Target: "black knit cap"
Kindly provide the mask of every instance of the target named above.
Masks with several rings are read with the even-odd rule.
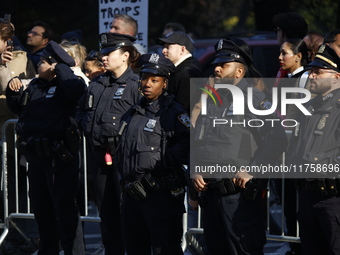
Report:
[[[167,58],[158,54],[154,53],[152,54],[145,54],[141,56],[141,67],[140,74],[145,73],[149,73],[154,74],[157,76],[161,76],[166,77],[169,79],[171,73],[175,72],[175,67],[173,63]]]
[[[249,65],[253,63],[253,61],[250,55],[249,55],[243,50],[235,44],[232,40],[226,39],[220,39],[218,43],[214,46],[216,52],[215,57],[215,58],[212,63],[213,64],[223,63],[230,62],[237,62],[241,63],[245,65]]]
[[[46,46],[43,51],[42,50],[41,56],[47,59],[49,62],[54,63],[63,63],[71,67],[74,66],[75,66],[75,62],[73,58],[57,43],[55,41],[51,40]]]
[[[98,36],[99,41],[101,45],[101,49],[100,54],[104,55],[116,50],[122,47],[131,46],[133,46],[133,42],[136,41],[136,38],[129,35],[124,34],[112,33],[103,33]]]
[[[314,60],[310,63],[308,64],[306,69],[310,69],[312,67],[316,67],[324,69],[332,69],[336,71],[336,72],[340,72],[340,59],[339,57],[333,49],[327,45],[321,45],[319,48],[318,52],[315,56]]]

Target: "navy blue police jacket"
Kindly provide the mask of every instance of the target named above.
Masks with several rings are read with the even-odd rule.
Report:
[[[152,103],[148,103],[145,98],[142,98],[139,103],[132,107],[122,118],[122,125],[126,124],[117,151],[116,160],[124,180],[130,182],[142,179],[145,174],[150,173],[160,177],[168,175],[167,168],[181,168],[182,164],[188,164],[190,136],[190,123],[189,116],[181,105],[173,100],[173,96],[166,95],[162,95]]]
[[[6,91],[7,103],[11,111],[18,114],[19,118],[16,129],[20,137],[21,141],[29,142],[34,139],[42,138],[57,139],[63,139],[66,129],[71,126],[71,119],[75,117],[77,102],[85,92],[86,85],[80,77],[76,76],[66,64],[60,63],[55,66],[55,71],[56,76],[53,80],[49,81],[39,78],[33,79],[24,91],[23,87],[18,91],[12,91],[8,87]]]
[[[207,103],[207,115],[199,115],[197,119],[193,136],[191,152],[193,158],[197,164],[208,165],[229,165],[238,167],[247,166],[274,165],[283,152],[286,150],[287,142],[287,138],[283,127],[277,121],[271,122],[266,121],[266,119],[276,119],[275,115],[267,116],[259,116],[251,112],[247,104],[248,92],[248,88],[252,88],[252,101],[254,109],[263,110],[271,108],[271,102],[267,96],[262,92],[246,82],[243,78],[236,86],[243,92],[244,100],[244,115],[234,115],[233,110],[235,100],[229,90],[225,89],[218,89],[217,91],[223,101],[222,105],[216,105],[208,96]],[[222,119],[226,122],[222,124],[213,126],[213,119]]]
[[[102,75],[98,76],[94,81],[90,82],[87,92],[79,101],[79,108],[77,112],[76,119],[79,126],[89,140],[91,146],[96,146],[107,147],[107,138],[116,136],[120,121],[122,115],[127,112],[130,107],[137,103],[141,96],[141,95],[138,89],[138,82],[139,76],[133,73],[131,67],[128,67],[126,71],[118,78],[113,77],[112,73],[108,71]]]
[[[287,160],[289,165],[295,166],[302,172],[301,176],[302,178],[307,177],[306,179],[314,179],[310,177],[316,176],[314,178],[330,178],[334,177],[339,178],[340,154],[340,89],[336,89],[323,97],[319,96],[315,97],[306,104],[306,109],[312,114],[308,117],[301,113],[297,120],[299,123],[293,131],[289,147]],[[314,172],[310,165],[315,167]],[[306,173],[309,173],[308,177]]]

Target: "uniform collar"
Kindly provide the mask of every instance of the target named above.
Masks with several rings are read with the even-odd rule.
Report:
[[[304,67],[302,66],[296,69],[296,70],[291,73],[289,73],[287,74],[289,78],[290,78],[295,75],[298,74],[298,73],[303,71],[304,69]]]
[[[235,86],[239,87],[242,91],[246,91],[248,87],[253,87],[248,83],[247,82],[244,78],[242,78],[239,83],[238,82]]]
[[[119,78],[115,78],[111,72],[109,72],[110,74],[110,83],[126,84],[126,82],[133,72],[131,67],[129,66],[126,70]]]
[[[313,99],[312,100],[310,104],[312,108],[316,111],[328,108],[332,103],[338,103],[340,99],[340,89],[336,89],[324,96],[318,96]],[[331,100],[332,98],[336,98],[336,100]]]
[[[142,107],[154,113],[157,113],[160,109],[163,104],[164,99],[164,95],[160,95],[157,99],[151,102],[147,102],[145,98],[143,97],[141,100],[141,107]]]
[[[44,80],[46,79],[36,78],[35,87],[38,88],[50,87],[58,85],[57,84],[57,80],[55,78],[50,81]]]

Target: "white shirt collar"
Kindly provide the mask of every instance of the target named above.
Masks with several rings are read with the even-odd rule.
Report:
[[[179,64],[180,64],[185,60],[190,57],[192,57],[192,54],[190,53],[184,56],[178,61],[175,63],[174,64],[176,68]]]
[[[297,73],[298,73],[304,69],[304,67],[302,66],[293,71],[293,73],[289,73],[287,74],[289,78],[290,78]]]

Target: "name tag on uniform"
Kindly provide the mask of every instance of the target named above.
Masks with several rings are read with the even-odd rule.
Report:
[[[56,90],[56,86],[52,86],[54,87],[50,87],[47,93],[46,98],[50,98],[54,96]]]
[[[121,99],[122,96],[125,89],[125,87],[121,87],[116,90],[118,91],[116,91],[114,96],[113,99]]]
[[[144,130],[149,132],[153,132],[153,128],[154,128],[156,124],[156,120],[152,119],[149,119],[144,128]]]

